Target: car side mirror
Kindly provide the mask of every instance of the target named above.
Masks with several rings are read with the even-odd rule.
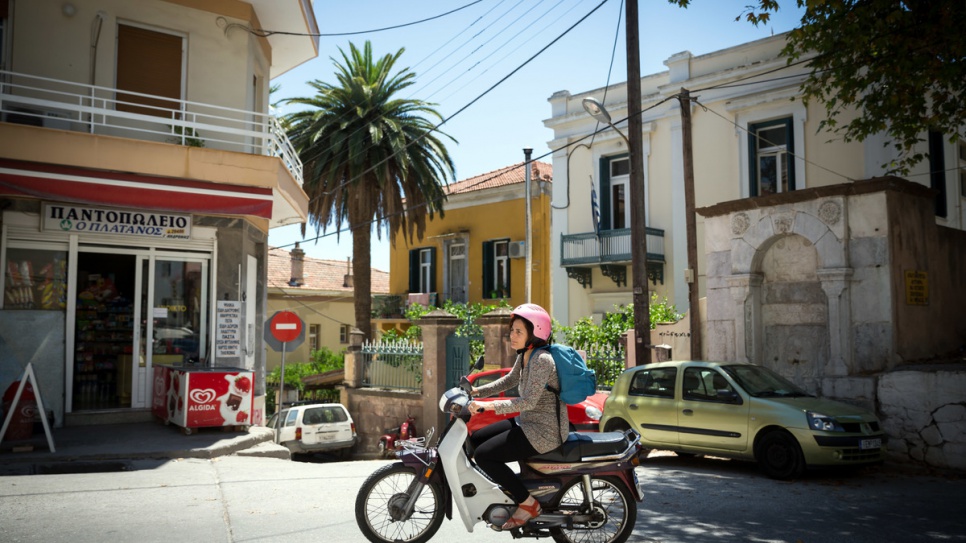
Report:
[[[742,402],[740,396],[734,390],[728,389],[720,389],[716,391],[716,396],[717,400],[722,401],[728,403],[740,405]]]

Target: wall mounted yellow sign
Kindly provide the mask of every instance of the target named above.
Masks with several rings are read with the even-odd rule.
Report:
[[[905,281],[906,301],[907,305],[928,305],[929,301],[929,282],[927,272],[915,270],[905,270]]]

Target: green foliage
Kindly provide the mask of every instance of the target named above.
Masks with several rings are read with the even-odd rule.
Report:
[[[285,390],[298,389],[302,398],[305,390],[302,378],[344,368],[344,353],[335,354],[325,346],[311,353],[312,362],[305,362],[285,363]],[[271,414],[275,412],[275,392],[278,388],[281,377],[281,367],[277,367],[266,375],[266,413]]]
[[[596,325],[589,316],[575,322],[573,326],[563,326],[554,321],[554,330],[562,333],[565,338],[565,343],[577,349],[582,349],[589,352],[596,349],[620,349],[620,339],[623,333],[633,328],[633,303],[621,306],[615,305],[614,310],[605,314],[600,325]],[[674,305],[669,303],[667,297],[659,301],[656,293],[653,293],[649,304],[650,328],[654,329],[657,323],[663,323],[676,322],[682,318]]]
[[[891,145],[898,153],[898,159],[882,165],[889,173],[908,174],[911,168],[926,157],[922,144],[927,130],[940,130],[953,143],[964,138],[963,127],[966,123],[966,35],[966,5],[960,0],[927,0],[900,2],[893,0],[846,0],[830,1],[796,0],[797,6],[806,8],[799,27],[790,32],[784,52],[790,64],[807,61],[810,73],[802,86],[803,100],[820,102],[826,110],[826,117],[820,124],[820,130],[827,130],[847,141],[861,141],[881,133],[887,136],[886,146]],[[778,12],[779,2],[775,0],[758,0],[757,5],[747,6],[740,16],[755,25],[768,23],[770,12]],[[687,8],[691,0],[667,0]]]
[[[183,144],[184,146],[200,148],[206,147],[205,146],[204,140],[199,137],[199,133],[190,127],[175,126],[171,126],[172,133],[176,136],[167,139],[170,143]]]

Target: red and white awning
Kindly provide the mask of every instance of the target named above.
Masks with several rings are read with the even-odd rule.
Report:
[[[174,178],[152,176],[4,160],[0,160],[0,195],[23,196],[46,200],[202,214],[225,215],[243,215],[272,220],[273,192],[271,188],[221,184]]]

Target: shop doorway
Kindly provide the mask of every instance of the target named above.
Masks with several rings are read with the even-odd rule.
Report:
[[[78,255],[78,290],[75,318],[75,336],[72,411],[150,407],[152,365],[204,366],[207,358],[208,298],[208,278],[209,260],[206,256],[155,252],[147,249],[128,253],[102,252],[93,248],[87,251],[82,248]]]
[[[125,373],[123,369],[125,359],[130,360],[133,349],[136,256],[132,254],[78,253],[78,255],[77,276],[77,300],[75,316],[75,345],[72,405],[74,411],[130,407],[130,394],[125,395]]]

